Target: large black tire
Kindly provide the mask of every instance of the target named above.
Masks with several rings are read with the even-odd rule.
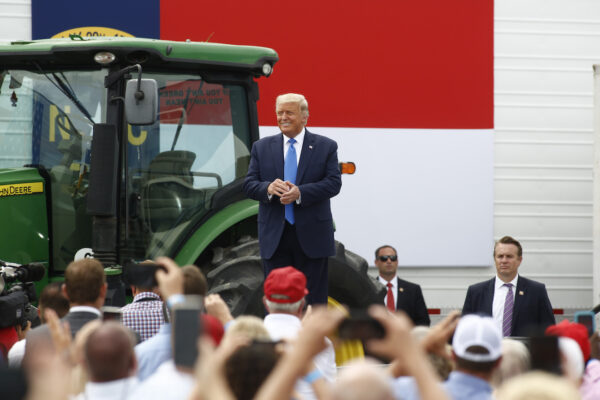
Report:
[[[259,255],[258,239],[246,238],[231,247],[213,249],[213,258],[209,265],[205,264],[201,267],[206,273],[209,286],[209,293],[218,293],[228,305],[234,316],[245,314],[255,315],[260,317],[264,317],[264,308],[262,303],[264,275],[262,261]],[[336,255],[329,258],[328,262],[329,266],[329,296],[350,308],[365,308],[372,304],[377,303],[383,304],[385,289],[380,283],[368,276],[368,264],[362,257],[345,249],[342,243],[336,241]]]
[[[220,295],[226,303],[234,317],[241,315],[255,315],[261,317],[265,314],[264,307],[262,303],[264,274],[261,257],[256,256],[242,256],[225,262],[208,274],[207,278],[209,285],[209,294],[215,293]]]
[[[385,287],[380,283],[368,275],[368,264],[366,260],[360,256],[350,251],[346,250],[342,243],[336,241],[336,252],[335,256],[330,257],[328,261],[328,280],[329,284],[328,293],[330,297],[352,309],[365,308],[372,304],[382,304],[386,293]]]

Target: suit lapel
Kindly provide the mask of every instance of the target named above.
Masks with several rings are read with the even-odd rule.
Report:
[[[303,176],[307,168],[310,163],[314,150],[315,145],[314,142],[314,135],[307,130],[306,130],[299,162],[297,174],[296,179],[296,186],[303,182],[302,181]]]
[[[274,165],[276,173],[276,176],[283,180],[284,178],[284,166],[283,143],[283,134],[281,133],[278,135],[274,136],[270,144],[270,148],[272,153],[270,159],[274,160]]]
[[[519,277],[517,283],[515,291],[515,299],[513,307],[512,324],[511,329],[511,333],[514,328],[520,309],[524,299],[524,297],[527,293],[527,284],[525,280],[521,277]],[[523,292],[523,295],[519,294]]]
[[[495,278],[492,278],[488,283],[488,288],[485,292],[484,295],[484,302],[483,311],[491,316],[492,314],[493,316],[493,299],[495,292]]]
[[[399,310],[403,309],[402,307],[404,304],[404,297],[403,295],[405,290],[402,283],[398,277],[396,277],[396,284],[397,290],[396,297],[397,295],[396,302],[396,309]]]

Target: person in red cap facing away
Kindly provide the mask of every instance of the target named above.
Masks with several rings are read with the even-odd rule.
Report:
[[[263,301],[268,314],[264,320],[265,326],[270,335],[272,340],[295,340],[301,327],[301,319],[305,302],[305,297],[308,293],[306,286],[306,278],[303,273],[291,266],[271,270],[264,283],[264,296]],[[335,380],[336,372],[335,353],[331,341],[326,339],[327,345],[326,349],[315,357],[314,361],[315,369],[307,374],[304,378],[298,381],[296,385],[296,391],[306,400],[315,398],[311,385],[322,378],[331,383]]]
[[[600,360],[593,358],[595,353],[599,352],[597,348],[593,353],[586,327],[579,323],[574,323],[565,319],[561,323],[549,326],[545,331],[546,335],[551,335],[573,339],[579,346],[586,365],[580,389],[582,400],[600,399]]]

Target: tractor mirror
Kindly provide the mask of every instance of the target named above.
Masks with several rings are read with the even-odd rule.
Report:
[[[127,81],[125,97],[125,110],[127,121],[130,125],[152,125],[156,121],[158,105],[157,106],[158,96],[157,82],[153,79],[132,79]]]

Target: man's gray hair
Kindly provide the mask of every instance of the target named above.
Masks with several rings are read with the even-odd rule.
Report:
[[[278,312],[285,313],[296,313],[302,305],[304,298],[303,298],[296,302],[292,303],[279,303],[271,301],[265,298],[265,302],[268,309],[270,313],[274,313]]]
[[[303,95],[294,93],[289,93],[280,95],[276,99],[276,108],[280,104],[290,103],[294,103],[299,104],[300,110],[304,117],[308,118],[309,114],[308,107],[308,103],[306,99]]]

